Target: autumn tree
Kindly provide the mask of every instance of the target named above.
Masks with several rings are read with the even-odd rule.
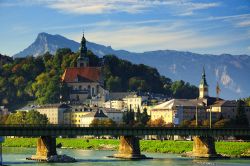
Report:
[[[166,123],[162,117],[158,118],[157,119],[148,121],[148,123],[147,124],[151,127],[166,127]]]

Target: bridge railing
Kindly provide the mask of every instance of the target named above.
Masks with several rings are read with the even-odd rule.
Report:
[[[54,128],[52,127],[59,128],[132,128],[139,129],[137,128],[150,129],[155,129],[159,128],[164,129],[249,129],[250,131],[250,127],[243,126],[237,125],[239,126],[229,127],[212,127],[212,128],[205,126],[192,126],[188,127],[178,126],[141,126],[123,125],[110,126],[106,125],[90,125],[89,127],[89,124],[0,124],[0,128],[9,127],[19,127],[17,128],[24,127],[33,127],[40,128],[38,127],[47,128]]]

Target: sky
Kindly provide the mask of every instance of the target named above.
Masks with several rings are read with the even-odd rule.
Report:
[[[46,32],[52,34],[59,34],[76,41],[80,42],[83,30],[88,41],[110,46],[115,49],[124,49],[129,51],[138,52],[167,49],[171,50],[188,51],[205,54],[219,54],[228,53],[237,55],[240,54],[246,54],[250,55],[250,0],[0,0],[0,53],[11,56],[29,46],[36,38],[39,32]]]

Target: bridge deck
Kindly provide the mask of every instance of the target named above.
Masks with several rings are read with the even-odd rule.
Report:
[[[250,128],[192,128],[180,128],[174,127],[170,128],[162,127],[89,127],[67,126],[59,125],[37,126],[30,126],[26,125],[24,126],[20,125],[18,126],[0,126],[0,136],[64,136],[77,135],[81,136],[86,135],[94,135],[98,136],[103,135],[111,135],[115,136],[126,135],[136,136],[151,135],[179,135],[186,136],[184,135],[213,136],[250,136]]]

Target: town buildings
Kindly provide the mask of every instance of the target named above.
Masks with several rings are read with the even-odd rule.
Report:
[[[202,78],[199,87],[199,98],[195,99],[172,99],[156,106],[150,111],[151,119],[155,120],[159,118],[163,118],[166,123],[170,123],[175,125],[179,125],[185,120],[198,120],[196,121],[208,120],[214,122],[220,119],[220,118],[231,119],[235,118],[237,113],[236,108],[237,101],[233,100],[232,101],[228,100],[224,100],[217,97],[209,97],[209,90],[208,85],[206,79],[205,69],[203,67]],[[246,114],[250,120],[250,107],[246,107]]]

